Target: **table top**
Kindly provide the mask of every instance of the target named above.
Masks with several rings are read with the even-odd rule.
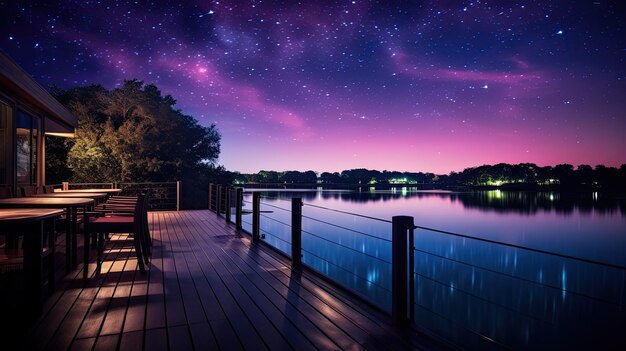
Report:
[[[60,198],[38,197],[22,197],[20,198],[6,198],[0,199],[0,207],[5,208],[9,207],[22,208],[62,208],[78,206],[84,206],[92,204],[96,201],[91,198]]]
[[[8,208],[0,209],[0,223],[6,224],[40,220],[52,217],[61,215],[64,211],[57,209],[24,209]]]
[[[103,198],[109,196],[105,193],[87,193],[83,192],[79,193],[73,192],[54,192],[56,193],[42,194],[31,195],[34,197],[38,197],[59,198]]]
[[[54,193],[105,193],[109,194],[114,193],[119,193],[123,190],[121,189],[109,189],[111,188],[105,189],[90,188],[88,189],[80,189],[60,190],[56,189]]]

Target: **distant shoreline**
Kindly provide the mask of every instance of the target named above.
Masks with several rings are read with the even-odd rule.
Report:
[[[596,192],[602,192],[618,194],[623,193],[623,190],[590,186],[566,186],[557,184],[543,185],[532,183],[508,183],[497,186],[493,185],[465,185],[461,186],[457,185],[435,184],[418,184],[410,183],[390,184],[386,183],[368,184],[332,183],[242,183],[233,186],[255,189],[260,189],[264,188],[273,189],[292,189],[296,188],[315,189],[319,188],[332,189],[366,190],[372,188],[379,190],[395,188],[415,188],[418,190],[440,190],[463,191],[473,190],[478,191],[496,190],[507,191],[558,192],[575,192],[579,193]]]

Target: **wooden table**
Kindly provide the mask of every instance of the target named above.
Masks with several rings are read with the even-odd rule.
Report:
[[[82,192],[79,193],[75,192],[54,192],[56,193],[44,194],[40,194],[32,195],[32,197],[36,197],[59,198],[93,198],[98,203],[99,203],[106,199],[109,195],[103,192],[97,193],[93,192],[88,193]]]
[[[103,189],[91,188],[89,189],[82,189],[60,190],[55,190],[55,193],[101,193],[112,194],[116,194],[120,193],[123,189]]]
[[[67,226],[66,235],[66,270],[77,267],[77,238],[78,228],[77,217],[78,207],[83,208],[84,212],[84,221],[87,222],[86,211],[89,206],[93,206],[95,200],[87,197],[79,198],[63,198],[41,197],[24,197],[20,198],[8,198],[0,199],[0,208],[45,208],[66,209],[66,222]],[[85,241],[84,256],[87,261],[89,258],[89,238],[85,235]],[[84,276],[87,277],[87,272],[84,272]]]
[[[30,307],[32,312],[37,314],[41,313],[43,288],[42,282],[43,274],[43,267],[42,252],[44,245],[43,241],[44,231],[44,220],[59,216],[64,212],[58,209],[35,209],[5,208],[0,210],[0,234],[6,233],[6,228],[20,228],[24,238],[23,244],[24,248],[24,271],[26,290],[26,305]],[[48,268],[52,271],[52,280],[54,273],[54,266]],[[51,261],[56,260],[52,256]],[[48,284],[54,284],[49,281]],[[50,249],[54,250],[54,246]]]

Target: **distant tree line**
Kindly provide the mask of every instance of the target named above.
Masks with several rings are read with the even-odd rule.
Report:
[[[208,182],[231,181],[224,169],[216,164],[220,151],[220,135],[214,125],[206,127],[199,124],[196,119],[174,108],[176,101],[169,95],[163,96],[157,86],[130,79],[114,90],[108,90],[100,85],[85,86],[65,90],[53,88],[51,93],[77,117],[78,123],[74,139],[49,137],[46,141],[46,176],[48,183],[53,184],[65,181],[78,182],[162,182],[183,181],[183,205],[187,207],[206,207]]]
[[[500,163],[495,165],[484,165],[476,167],[467,168],[460,172],[453,172],[443,175],[439,175],[432,173],[414,172],[384,171],[362,169],[354,169],[337,172],[324,172],[319,174],[311,170],[303,172],[297,171],[261,171],[257,173],[247,174],[233,173],[233,179],[235,183],[286,184],[305,184],[386,185],[400,184],[407,185],[416,184],[450,186],[500,187],[515,186],[547,186],[563,188],[624,188],[626,184],[626,163],[619,168],[598,165],[594,167],[587,165],[580,165],[575,168],[570,164],[561,164],[554,166],[538,166],[532,163],[509,164]]]

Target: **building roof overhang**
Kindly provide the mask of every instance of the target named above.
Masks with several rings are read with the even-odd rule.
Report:
[[[6,54],[0,50],[0,83],[2,89],[41,110],[46,113],[48,117],[63,125],[69,129],[77,128],[77,118],[58,101],[36,81],[21,67]]]

